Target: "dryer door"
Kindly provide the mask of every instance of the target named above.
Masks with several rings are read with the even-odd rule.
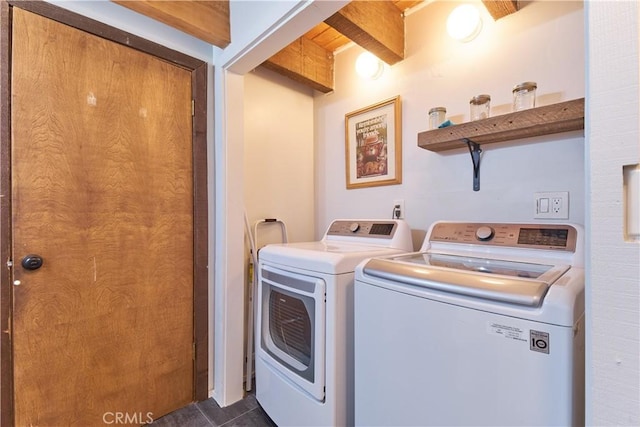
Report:
[[[260,270],[259,293],[259,342],[258,355],[273,369],[277,370],[288,379],[299,386],[318,401],[324,401],[325,375],[325,294],[326,286],[324,280],[316,277],[302,275],[263,264]]]

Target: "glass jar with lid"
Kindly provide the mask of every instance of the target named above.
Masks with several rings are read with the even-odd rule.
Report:
[[[536,94],[537,86],[536,82],[525,82],[514,86],[513,91],[513,111],[519,111],[527,109],[534,108],[536,101]]]
[[[438,128],[445,120],[446,114],[446,107],[434,107],[429,110],[429,128],[434,129]]]
[[[491,97],[487,94],[483,94],[473,97],[470,101],[470,117],[472,121],[477,120],[484,119],[490,117],[490,103]]]

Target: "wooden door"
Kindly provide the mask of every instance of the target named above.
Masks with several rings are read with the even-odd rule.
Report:
[[[194,326],[193,322],[194,248],[192,137],[192,73],[158,58],[14,7],[12,24],[11,123],[11,158],[13,293],[13,355],[14,419],[16,425],[101,425],[125,422],[143,424],[194,400]],[[27,254],[37,254],[44,260],[41,268],[27,271],[20,263]]]

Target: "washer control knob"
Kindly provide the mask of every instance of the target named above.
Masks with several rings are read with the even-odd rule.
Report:
[[[494,234],[494,230],[490,227],[486,226],[480,226],[476,231],[476,238],[481,241],[487,241],[493,238]]]
[[[349,225],[349,230],[354,233],[357,232],[360,228],[360,227],[359,223],[355,222],[354,222]]]

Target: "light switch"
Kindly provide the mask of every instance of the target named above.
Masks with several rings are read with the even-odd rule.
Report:
[[[542,213],[548,213],[549,211],[549,199],[547,198],[541,198],[540,201],[539,212]]]
[[[625,197],[625,203],[626,207],[625,212],[626,225],[625,228],[627,240],[636,241],[640,241],[640,165],[628,165],[623,168]]]

